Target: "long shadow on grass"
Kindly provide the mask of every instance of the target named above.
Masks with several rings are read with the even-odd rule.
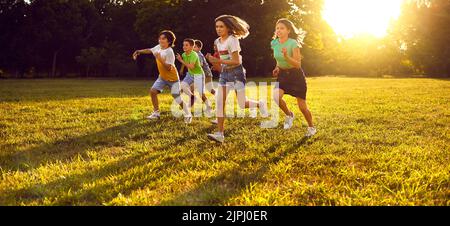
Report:
[[[160,152],[152,154],[148,153],[140,153],[135,155],[120,159],[111,163],[102,165],[101,168],[93,170],[89,169],[82,173],[76,173],[69,176],[59,178],[50,182],[43,184],[34,184],[25,188],[17,189],[7,189],[2,191],[0,197],[0,204],[5,205],[19,203],[27,205],[31,203],[40,203],[45,199],[50,201],[51,205],[101,205],[110,201],[119,194],[128,195],[134,190],[141,188],[150,183],[159,179],[165,174],[167,170],[177,165],[180,158],[188,158],[196,152],[186,152],[176,158],[166,156],[164,152]],[[155,160],[164,163],[154,167],[145,165]],[[138,167],[143,167],[142,171],[134,172]],[[88,188],[84,187],[89,184],[92,185]]]
[[[58,80],[21,80],[23,81],[4,80],[7,82],[0,87],[0,102],[11,103],[25,102],[32,102],[63,101],[70,100],[78,100],[86,98],[100,98],[143,97],[148,96],[149,87],[153,84],[153,81],[141,80],[132,81],[126,80],[105,80],[62,79]]]
[[[261,153],[267,156],[266,160],[259,162],[260,167],[255,170],[250,167],[258,163],[256,159],[257,158],[243,161],[237,167],[223,172],[216,176],[211,177],[206,181],[195,188],[179,195],[169,200],[164,201],[159,205],[224,205],[229,200],[240,193],[251,184],[262,181],[264,176],[272,164],[272,166],[276,165],[286,157],[291,154],[297,151],[300,147],[304,147],[308,145],[308,138],[305,137],[288,148],[277,153],[277,151],[279,144],[275,144],[268,148],[265,153]]]
[[[22,171],[27,171],[35,168],[41,165],[58,161],[70,160],[71,158],[80,154],[84,154],[88,150],[94,150],[110,146],[112,147],[120,145],[124,138],[137,131],[144,128],[146,125],[137,121],[132,121],[127,123],[97,132],[81,136],[58,141],[51,143],[47,143],[25,150],[17,150],[13,149],[7,150],[3,150],[0,154],[0,165],[3,170]]]
[[[95,151],[100,151],[105,148],[110,147],[117,147],[121,148],[128,141],[141,141],[148,140],[150,134],[160,134],[158,127],[152,126],[152,123],[166,123],[166,120],[173,120],[172,118],[155,122],[148,123],[137,121],[133,121],[97,132],[81,136],[44,144],[25,150],[17,150],[12,146],[0,152],[0,169],[8,171],[29,171],[42,165],[62,161],[69,161],[74,157],[85,154],[88,150]],[[185,136],[182,140],[176,140],[175,143],[167,143],[162,149],[170,148],[171,145],[179,145],[190,138]],[[204,129],[203,133],[207,133]]]
[[[189,158],[198,153],[197,149],[180,153],[174,157],[170,155],[167,151],[171,147],[178,145],[187,140],[194,139],[198,134],[188,136],[184,136],[171,142],[160,148],[160,151],[139,152],[110,163],[104,164],[99,168],[93,170],[89,169],[82,173],[76,173],[44,183],[32,184],[24,188],[16,189],[5,189],[0,192],[0,204],[3,205],[21,203],[25,205],[38,202],[44,199],[51,200],[50,203],[54,205],[101,205],[110,201],[119,194],[128,195],[134,190],[141,188],[162,177],[168,174],[170,169],[173,174],[173,168],[183,171],[183,167],[177,167],[181,159]],[[115,134],[119,131],[124,132],[107,139],[115,139],[125,136],[142,127],[150,127],[147,123],[130,122],[124,125],[111,128],[99,133],[93,134],[99,136]],[[137,134],[132,137],[144,140],[147,139],[145,135],[150,131],[146,130],[141,134]],[[75,139],[71,139],[72,142],[84,142],[89,135]],[[152,165],[148,163],[156,161],[161,164]],[[200,133],[205,133],[210,128],[205,128]],[[89,189],[84,186],[88,184],[92,184]],[[142,167],[144,169],[135,170]],[[41,159],[35,161],[38,163]]]

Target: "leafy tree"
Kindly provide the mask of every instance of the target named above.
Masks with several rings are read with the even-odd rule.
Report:
[[[405,2],[403,9],[402,14],[392,35],[400,41],[406,51],[407,55],[418,71],[427,75],[441,77],[450,77],[450,48],[448,44],[450,41],[450,11],[450,1],[446,0],[431,0],[429,1]]]

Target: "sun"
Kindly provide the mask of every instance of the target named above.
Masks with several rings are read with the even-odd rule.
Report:
[[[324,10],[323,8],[322,16],[338,35],[341,35],[347,38],[362,34],[367,34],[379,37],[384,37],[386,34],[391,21],[398,18],[401,12],[401,7],[403,0],[325,0]]]

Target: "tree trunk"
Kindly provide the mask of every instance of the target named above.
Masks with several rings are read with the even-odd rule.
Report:
[[[86,77],[89,77],[90,68],[90,64],[89,66],[88,64],[86,72]]]
[[[56,69],[57,55],[59,51],[55,51],[53,55],[52,71],[52,77],[55,78],[56,76]]]

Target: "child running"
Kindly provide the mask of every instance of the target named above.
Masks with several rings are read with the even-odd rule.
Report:
[[[305,135],[307,138],[315,135],[317,131],[313,123],[312,115],[306,103],[307,85],[305,75],[301,65],[301,56],[300,49],[305,33],[296,28],[294,24],[289,19],[280,19],[276,24],[276,29],[274,39],[271,43],[271,47],[274,52],[274,57],[277,63],[277,65],[273,71],[273,76],[277,78],[277,84],[273,92],[273,98],[277,104],[286,115],[284,126],[285,130],[292,128],[295,118],[294,113],[289,110],[283,98],[284,94],[288,94],[294,97],[296,97],[298,106],[307,121],[309,126]]]
[[[203,42],[202,42],[199,40],[195,40],[194,51],[198,54],[203,71],[204,69],[205,75],[205,82],[206,88],[211,94],[215,95],[216,92],[215,91],[212,83],[213,81],[213,75],[205,56],[203,54],[201,51],[203,47]]]
[[[159,33],[159,44],[154,47],[155,48],[136,50],[133,54],[133,59],[136,60],[139,55],[146,54],[153,54],[155,57],[159,74],[158,78],[153,85],[150,91],[154,112],[146,119],[155,120],[160,119],[160,113],[158,95],[163,92],[164,87],[168,86],[171,90],[172,96],[184,111],[185,123],[190,124],[192,121],[192,115],[189,108],[182,100],[180,94],[180,84],[178,72],[175,65],[175,55],[172,47],[175,47],[176,35],[171,31],[165,30]]]
[[[246,38],[249,34],[249,26],[245,21],[238,17],[230,15],[223,15],[216,18],[215,23],[216,31],[219,37],[214,44],[215,44],[220,55],[220,60],[210,55],[212,54],[207,54],[207,58],[213,65],[219,63],[221,64],[221,69],[217,99],[217,104],[216,111],[218,131],[213,134],[208,134],[208,137],[213,140],[218,142],[223,143],[225,139],[224,135],[225,107],[226,100],[230,90],[235,90],[240,108],[259,108],[263,117],[267,117],[268,114],[267,105],[264,101],[256,101],[247,99],[245,92],[246,75],[244,67],[242,65],[242,57],[240,54],[241,49],[239,39]]]
[[[185,39],[183,42],[183,48],[184,52],[181,57],[178,53],[176,58],[182,65],[181,71],[183,71],[184,67],[188,68],[188,72],[185,77],[182,83],[182,88],[185,93],[190,96],[195,96],[191,92],[191,87],[193,84],[193,88],[197,90],[202,99],[206,106],[206,110],[205,114],[209,116],[212,114],[212,110],[211,105],[205,94],[205,73],[202,69],[200,59],[198,55],[194,50],[195,41],[192,39]]]

